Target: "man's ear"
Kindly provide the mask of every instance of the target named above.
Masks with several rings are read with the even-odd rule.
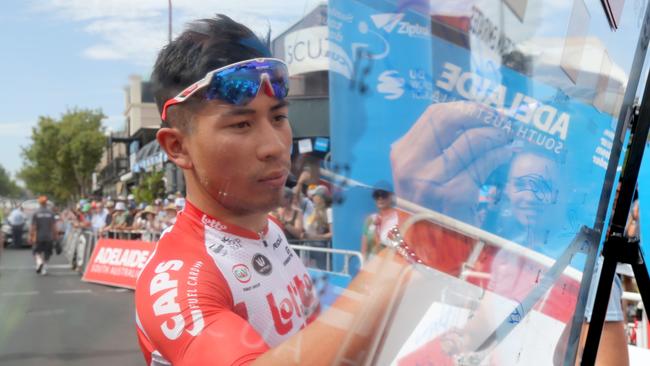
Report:
[[[181,169],[191,169],[193,165],[191,158],[184,144],[184,141],[188,136],[179,130],[174,128],[163,127],[159,129],[156,135],[156,138],[159,144],[167,154],[169,159]]]

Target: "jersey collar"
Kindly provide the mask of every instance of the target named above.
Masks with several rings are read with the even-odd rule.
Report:
[[[223,221],[213,217],[205,213],[194,205],[188,200],[186,199],[185,207],[180,213],[180,215],[186,215],[191,221],[203,224],[204,225],[226,233],[254,240],[259,240],[267,234],[268,230],[268,220],[265,227],[261,233],[257,233],[251,230],[229,223]]]

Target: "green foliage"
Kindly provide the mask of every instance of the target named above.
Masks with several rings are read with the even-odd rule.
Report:
[[[31,145],[23,149],[25,164],[20,172],[19,176],[31,191],[38,194],[45,194],[60,202],[72,200],[89,193],[92,174],[101,158],[106,139],[102,130],[101,121],[105,117],[101,111],[84,109],[72,109],[63,114],[59,120],[44,116],[39,117],[38,126],[32,129]]]
[[[134,194],[136,202],[140,203],[145,202],[143,203],[151,204],[155,198],[158,198],[163,196],[165,192],[165,184],[163,179],[164,171],[153,171],[143,175],[138,186],[134,188],[132,193]]]
[[[12,198],[16,198],[21,197],[23,193],[21,188],[12,180],[8,172],[3,168],[5,167],[0,166],[0,196]]]

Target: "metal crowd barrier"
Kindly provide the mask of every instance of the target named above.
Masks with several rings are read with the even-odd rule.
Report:
[[[151,232],[140,230],[112,230],[102,231],[99,235],[90,229],[84,228],[76,228],[72,226],[68,226],[61,241],[62,252],[70,263],[72,269],[77,271],[83,273],[88,262],[89,261],[99,237],[126,240],[146,240],[155,242],[159,239],[160,233]]]
[[[153,242],[157,242],[161,236],[161,232],[155,232],[143,230],[103,230],[102,233],[102,237],[105,238],[117,239],[126,240],[141,240]]]
[[[61,242],[62,252],[70,263],[72,269],[78,271],[79,273],[83,273],[92,253],[97,241],[97,235],[91,229],[68,227]]]
[[[335,272],[346,275],[353,275],[350,271],[350,262],[352,258],[356,258],[359,263],[359,268],[363,267],[364,259],[360,251],[337,249],[331,248],[331,242],[325,242],[318,240],[289,240],[290,245],[301,259],[305,266],[330,272],[334,272],[332,265],[332,256],[337,255],[343,256],[343,266],[341,270]]]

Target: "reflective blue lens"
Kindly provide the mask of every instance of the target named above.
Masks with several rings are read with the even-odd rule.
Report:
[[[251,61],[251,62],[221,71],[214,75],[205,95],[207,100],[219,99],[235,105],[245,105],[252,101],[257,95],[261,84],[263,74],[267,75],[276,98],[283,99],[288,95],[288,71],[285,65],[276,61],[262,61],[264,62]]]

